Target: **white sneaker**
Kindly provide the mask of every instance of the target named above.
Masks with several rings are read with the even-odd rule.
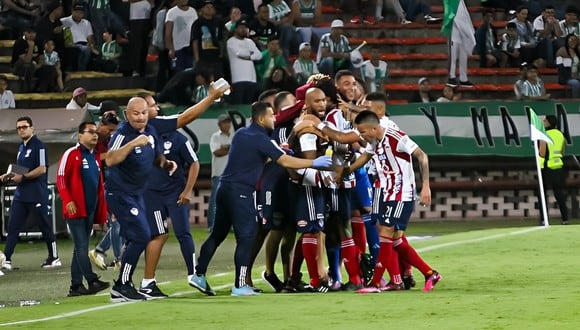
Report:
[[[41,265],[42,268],[51,268],[60,267],[63,265],[58,257],[54,258],[52,257],[48,257],[50,258],[45,259]]]
[[[425,15],[424,18],[427,23],[434,23],[442,21],[442,18],[433,17],[430,15]]]
[[[0,276],[4,276],[5,275],[0,269]]]
[[[9,270],[13,270],[12,269],[11,261],[6,261],[2,267],[1,268],[1,269],[11,271]]]
[[[413,22],[403,18],[400,22],[400,24],[404,25],[412,23]]]
[[[107,265],[105,261],[105,255],[102,253],[95,250],[97,249],[93,249],[89,251],[88,255],[92,263],[98,268],[102,270],[106,270],[107,269]]]

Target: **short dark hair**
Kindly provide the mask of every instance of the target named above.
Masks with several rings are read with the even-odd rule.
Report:
[[[514,28],[512,29],[517,29],[517,24],[514,22],[509,22],[510,23],[507,23],[506,27],[507,29]]]
[[[325,95],[331,99],[333,104],[338,104],[337,93],[338,92],[334,82],[331,80],[325,79],[318,81],[315,85],[315,86],[323,91]]]
[[[28,116],[21,116],[23,117],[19,117],[16,121],[17,122],[22,121],[26,121],[30,126],[34,126],[33,125],[32,119]]]
[[[119,119],[117,115],[109,112],[102,115],[100,123],[103,125],[118,125],[119,123]]]
[[[521,5],[517,7],[516,12],[518,13],[525,9],[526,10],[530,11],[529,10],[529,8],[528,7],[524,5]]]
[[[336,83],[344,76],[353,76],[354,78],[354,74],[351,71],[347,70],[339,70],[335,75],[335,83]]]
[[[377,124],[381,123],[377,115],[372,111],[368,110],[364,110],[357,115],[355,119],[355,124],[357,125],[369,123],[367,124]]]
[[[91,125],[96,125],[95,122],[89,121],[83,121],[78,127],[78,133],[83,133],[83,132],[86,128],[86,126]]]
[[[269,8],[268,7],[268,6],[266,2],[262,2],[257,8],[257,12],[258,11],[263,7]]]
[[[544,5],[543,11],[549,10],[550,9],[554,9],[555,11],[555,7],[553,5],[549,4],[545,6]]]
[[[545,119],[547,120],[550,125],[551,128],[556,128],[557,126],[557,117],[554,115],[546,115]]]
[[[136,95],[136,96],[141,98],[145,99],[150,96],[152,97],[154,96],[150,93],[145,92],[141,92]]]
[[[382,92],[373,92],[371,93],[370,93],[364,98],[368,101],[380,101],[386,103],[388,102],[388,95]]]
[[[275,95],[281,91],[278,89],[268,89],[259,94],[258,98],[258,102],[263,102],[264,100],[265,99],[271,96]]]
[[[3,81],[7,82],[8,80],[6,76],[4,75],[0,75],[0,81]]]
[[[277,93],[275,98],[274,99],[274,103],[273,105],[275,110],[280,110],[280,105],[283,101],[284,102],[288,95],[292,95],[293,94],[287,91],[279,91],[281,92]]]
[[[252,104],[252,108],[251,117],[253,122],[257,122],[260,116],[262,116],[266,113],[268,108],[271,108],[271,105],[267,103],[263,102],[256,102]]]
[[[573,5],[569,5],[565,8],[565,12],[566,14],[569,13],[578,14],[578,8]]]

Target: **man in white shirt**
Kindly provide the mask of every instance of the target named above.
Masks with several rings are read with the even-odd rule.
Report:
[[[91,52],[98,55],[99,53],[96,47],[91,24],[88,20],[84,19],[84,8],[82,4],[78,4],[73,7],[73,10],[71,16],[61,18],[63,28],[69,28],[72,35],[73,48],[74,47],[79,50],[77,71],[86,71],[91,56]]]
[[[542,12],[542,14],[534,19],[533,26],[534,33],[539,42],[537,48],[539,57],[545,61],[545,65],[549,67],[555,67],[555,49],[557,49],[557,44],[558,38],[562,37],[562,31],[558,20],[555,16],[555,9],[553,5],[547,5]]]
[[[72,98],[65,108],[68,110],[96,110],[100,109],[99,107],[91,104],[87,101],[87,91],[81,87],[77,87],[73,92]]]
[[[197,20],[198,16],[196,10],[189,6],[187,0],[177,0],[177,5],[168,10],[165,21],[165,40],[168,53],[170,59],[175,59],[175,72],[179,72],[193,67],[193,50],[191,46],[191,30],[193,23]]]
[[[232,83],[233,88],[230,102],[233,104],[250,104],[255,101],[255,97],[258,89],[257,82],[257,77],[253,60],[257,61],[262,58],[262,54],[253,41],[248,38],[249,30],[249,26],[247,20],[239,20],[236,25],[233,36],[227,40],[227,49],[230,66]]]
[[[386,82],[387,74],[387,63],[380,59],[381,54],[377,46],[373,46],[370,54],[371,58],[363,63],[361,69],[361,75],[362,79],[365,83],[368,92],[384,92],[384,83]]]
[[[150,18],[151,10],[154,4],[154,0],[130,0],[129,22],[130,38],[129,37],[130,43],[131,61],[133,72],[133,76],[141,76],[145,74],[145,63],[148,46],[148,37],[150,30]]]
[[[6,109],[15,108],[15,102],[13,94],[10,90],[7,90],[7,80],[6,76],[2,75],[0,75],[0,109]]]
[[[219,181],[219,178],[223,172],[229,157],[229,150],[233,136],[231,130],[232,126],[231,119],[228,114],[221,114],[218,118],[218,124],[219,130],[213,133],[210,139],[210,150],[212,154],[211,167],[211,192],[208,209],[208,228],[211,230],[214,224],[216,203],[215,195]]]

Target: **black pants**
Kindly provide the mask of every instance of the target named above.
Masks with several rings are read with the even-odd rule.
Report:
[[[566,178],[567,174],[563,168],[558,169],[543,169],[542,173],[544,185],[544,191],[545,197],[547,194],[547,190],[552,188],[557,203],[560,210],[561,216],[562,221],[568,221],[568,211],[566,203],[567,196],[566,183]],[[543,216],[543,211],[540,203],[540,214],[541,216],[540,221],[545,218]],[[547,205],[547,209],[549,208]]]
[[[133,71],[135,71],[141,75],[145,75],[145,64],[147,52],[148,43],[149,24],[149,20],[130,20],[129,23],[130,36],[129,39],[131,56],[131,60]]]

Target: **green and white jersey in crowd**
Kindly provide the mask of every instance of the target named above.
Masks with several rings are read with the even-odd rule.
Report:
[[[300,15],[302,19],[307,19],[309,20],[314,19],[315,13],[316,12],[317,0],[310,0],[310,2],[308,5],[307,1],[302,0],[298,0],[300,8]]]
[[[110,1],[108,0],[90,0],[90,5],[92,8],[101,9],[110,9]]]
[[[375,66],[370,60],[366,60],[363,64],[361,68],[361,76],[362,80],[368,83],[371,90],[368,92],[384,92],[384,83],[386,82],[387,74],[387,62],[380,60],[378,62],[378,66]]]
[[[291,10],[287,3],[285,1],[281,1],[279,2],[281,3],[277,4],[272,3],[268,4],[269,12],[269,18],[275,21],[279,21],[283,19],[285,17],[290,14]]]
[[[322,53],[321,48],[329,48],[330,53],[342,53],[349,52],[352,50],[349,43],[348,39],[345,35],[341,35],[338,43],[331,39],[331,33],[326,33],[321,37],[317,54],[317,64],[322,60]]]

